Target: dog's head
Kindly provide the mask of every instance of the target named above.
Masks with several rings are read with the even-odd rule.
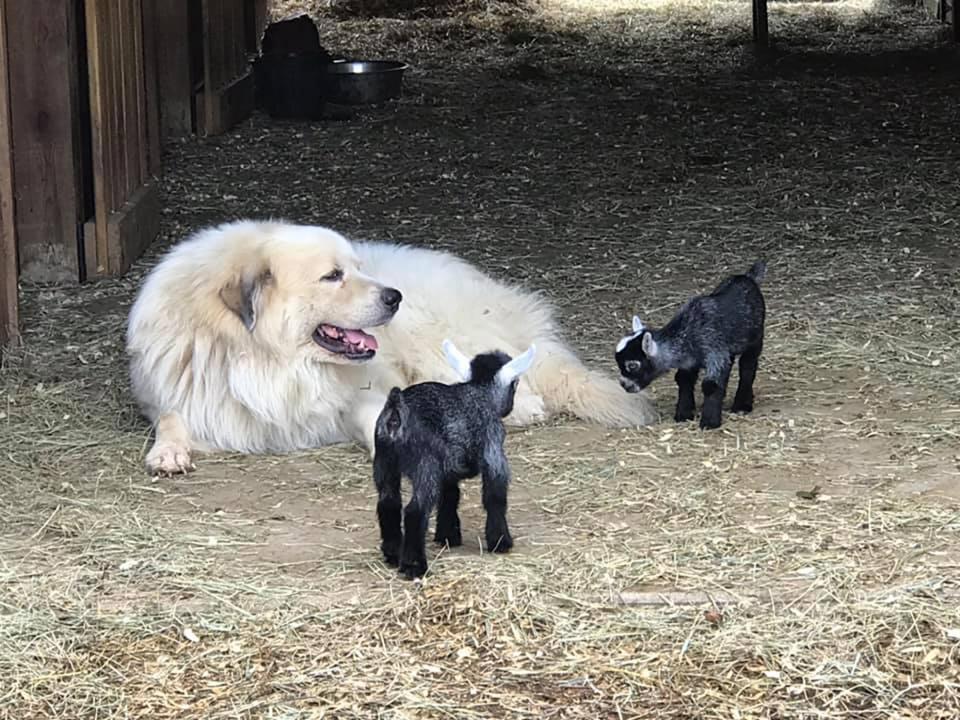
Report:
[[[636,393],[644,389],[665,372],[658,361],[659,347],[653,337],[651,329],[645,327],[638,317],[633,317],[633,333],[622,338],[616,347],[615,358],[621,375],[620,384],[627,392]]]
[[[354,249],[344,237],[327,228],[282,224],[261,224],[238,240],[238,249],[229,253],[236,261],[229,277],[220,288],[219,297],[243,327],[260,344],[274,349],[284,357],[305,353],[316,361],[346,364],[370,360],[379,348],[376,338],[365,330],[387,323],[399,309],[402,297],[398,290],[382,285],[364,274]]]

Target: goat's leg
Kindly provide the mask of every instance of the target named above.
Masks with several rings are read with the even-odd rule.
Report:
[[[742,353],[739,360],[739,376],[738,387],[731,410],[734,412],[747,413],[752,412],[754,399],[753,386],[758,365],[759,357],[762,351],[762,345],[755,348],[749,348]]]
[[[482,482],[482,500],[486,515],[485,537],[488,551],[500,553],[508,552],[513,545],[506,518],[507,500],[507,492],[510,480],[510,470],[502,446],[502,438],[500,443],[491,443],[485,452],[481,466]]]
[[[425,463],[419,467],[416,474],[412,478],[413,494],[404,511],[404,526],[403,545],[399,569],[402,574],[410,579],[423,576],[427,570],[425,539],[429,516],[437,500],[437,495],[441,488],[441,473],[432,463]]]
[[[691,370],[679,369],[676,373],[675,378],[678,389],[678,398],[675,415],[675,421],[680,422],[691,421],[694,417],[696,408],[694,392],[699,372],[699,368],[695,368]]]
[[[450,547],[460,546],[462,542],[461,526],[458,514],[458,506],[460,498],[460,490],[457,482],[447,482],[442,488],[438,508],[434,541],[440,544],[446,544]]]
[[[377,511],[381,535],[381,547],[386,564],[393,566],[398,566],[403,536],[401,526],[401,517],[402,505],[400,489],[401,483],[401,473],[394,453],[388,450],[378,449],[374,461],[374,480],[379,495]]]
[[[718,428],[721,424],[722,418],[722,406],[731,369],[731,361],[727,355],[709,358],[702,386],[704,398],[701,414],[700,427],[704,429]]]

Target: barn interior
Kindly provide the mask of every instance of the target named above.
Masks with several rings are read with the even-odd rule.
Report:
[[[960,320],[960,205],[957,26],[951,2],[759,0],[332,0],[135,0],[128,4],[0,1],[0,328],[0,718],[452,718],[956,718],[960,712]],[[672,422],[675,385],[665,378],[649,389],[663,420],[646,428],[613,431],[565,418],[509,433],[511,554],[483,553],[479,483],[463,484],[464,546],[435,551],[424,582],[407,583],[381,561],[370,460],[349,444],[285,456],[208,455],[191,475],[151,479],[142,467],[152,432],[130,396],[123,348],[127,314],[143,276],[171,245],[203,226],[242,217],[275,217],[330,226],[345,234],[454,251],[500,279],[542,291],[554,304],[567,338],[592,368],[614,373],[613,348],[636,314],[662,324],[683,301],[763,257],[769,320],[754,412],[710,433]],[[401,97],[376,105],[328,106],[312,119],[272,118],[260,105],[253,63],[268,23],[304,13],[314,20],[324,49],[348,57],[407,63]]]

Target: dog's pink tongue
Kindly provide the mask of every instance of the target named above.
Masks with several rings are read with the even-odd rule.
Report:
[[[364,349],[373,350],[378,350],[378,343],[375,337],[360,330],[344,329],[344,336],[350,344],[357,345]]]

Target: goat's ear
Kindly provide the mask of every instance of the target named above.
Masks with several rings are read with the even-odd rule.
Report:
[[[239,317],[245,328],[251,333],[254,329],[263,306],[263,293],[266,286],[273,281],[269,268],[263,267],[255,270],[250,270],[221,288],[219,295],[226,306]]]
[[[533,362],[536,351],[535,345],[531,343],[531,346],[521,355],[513,359],[503,366],[497,373],[496,377],[498,382],[504,385],[508,385],[529,369]]]
[[[462,382],[469,382],[472,375],[470,359],[460,352],[453,343],[448,339],[444,339],[442,347],[447,360],[452,369],[457,373]]]
[[[385,407],[384,427],[389,437],[395,440],[400,436],[404,422],[406,413],[406,406],[403,400],[402,393],[399,388],[394,387],[389,394]]]
[[[654,357],[658,354],[659,348],[651,333],[648,332],[643,335],[641,347],[644,353],[649,357]]]
[[[634,314],[632,321],[632,326],[633,332],[637,333],[643,331],[644,325],[640,318]]]

